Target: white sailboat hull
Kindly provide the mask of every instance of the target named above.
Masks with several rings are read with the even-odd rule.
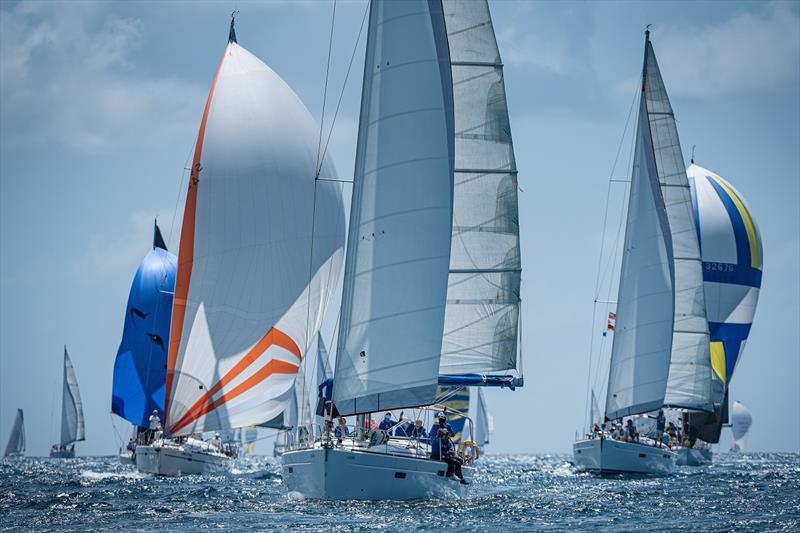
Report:
[[[713,455],[711,448],[691,448],[679,447],[677,450],[676,464],[679,466],[701,466],[711,464]]]
[[[447,463],[420,457],[404,456],[361,448],[329,448],[315,446],[311,448],[287,451],[282,456],[282,469],[283,479],[289,491],[300,493],[306,498],[332,500],[408,500],[438,497],[450,497],[466,492],[467,485],[461,485],[455,477],[446,478]],[[470,478],[473,468],[463,467],[465,477]]]
[[[625,474],[668,474],[674,471],[676,454],[672,451],[643,444],[626,442],[609,439],[589,439],[576,442],[573,446],[574,464],[580,469],[602,475]]]
[[[177,476],[181,475],[223,473],[230,470],[233,460],[229,457],[223,454],[205,449],[198,449],[170,444],[160,445],[157,441],[154,445],[146,446],[137,446],[136,453],[136,465],[139,472],[162,476]]]

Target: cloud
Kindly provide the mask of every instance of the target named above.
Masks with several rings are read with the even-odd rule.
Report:
[[[196,126],[198,105],[202,104],[206,90],[178,78],[148,76],[137,68],[132,56],[144,41],[145,28],[139,19],[115,17],[106,12],[107,5],[102,3],[41,3],[21,2],[13,7],[0,10],[0,97],[3,103],[0,115],[3,151],[39,145],[55,145],[82,152],[94,152],[141,142],[156,143]]]
[[[778,91],[785,87],[797,92],[798,71],[800,67],[800,10],[790,2],[774,2],[750,11],[737,13],[721,23],[693,27],[681,26],[668,26],[656,29],[656,45],[659,62],[671,95],[704,98],[723,94],[757,91]]]

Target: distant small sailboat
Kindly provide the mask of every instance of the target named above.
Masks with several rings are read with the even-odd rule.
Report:
[[[24,418],[22,409],[18,409],[16,415],[4,454],[5,457],[20,457],[24,456],[25,448],[25,439]]]
[[[137,469],[159,475],[199,474],[230,469],[232,458],[194,436],[203,432],[222,431],[279,421],[291,398],[298,369],[310,343],[318,331],[340,270],[344,239],[344,211],[339,184],[323,183],[317,177],[337,175],[328,157],[317,162],[318,127],[294,91],[262,61],[238,44],[232,17],[228,40],[203,111],[192,161],[182,225],[167,360],[164,435],[149,446],[137,446]]]
[[[743,452],[746,446],[748,433],[752,424],[752,416],[749,410],[739,401],[735,401],[732,408],[731,419],[731,425],[733,440],[731,447],[731,452]]]
[[[709,351],[709,340],[702,281],[702,265],[692,211],[690,189],[681,152],[675,119],[647,30],[635,150],[626,228],[604,418],[609,421],[656,411],[663,407],[712,412],[716,401]],[[630,439],[613,438],[604,431],[593,431],[590,435],[577,441],[573,447],[574,462],[579,468],[600,474],[633,473],[647,474],[670,473],[674,470],[676,454],[658,442],[643,443]]]
[[[724,389],[724,399],[713,413],[687,413],[684,417],[684,429],[694,446],[678,448],[678,465],[694,466],[709,463],[712,459],[712,450],[707,444],[715,444],[719,442],[723,425],[728,423],[728,393],[735,368],[742,356],[751,330],[761,285],[763,265],[763,252],[761,235],[752,211],[744,198],[731,184],[715,173],[697,165],[693,161],[687,171],[691,188],[696,227],[703,263],[703,274],[710,339],[711,365],[717,379]]]
[[[154,412],[162,421],[164,416],[164,400],[166,376],[167,352],[173,296],[177,266],[177,257],[168,251],[158,225],[154,222],[153,246],[143,259],[135,274],[130,291],[126,308],[122,338],[114,364],[111,405],[112,413],[133,424],[133,433],[130,441],[120,448],[120,460],[135,462],[135,449],[138,444],[146,444],[150,418]]]
[[[83,410],[77,380],[73,366],[65,345],[64,350],[62,400],[61,430],[59,443],[51,446],[50,458],[73,458],[75,454],[75,443],[85,440],[85,430]]]
[[[488,410],[483,390],[476,387],[475,392],[472,396],[474,405],[473,409],[474,429],[470,440],[476,444],[479,448],[481,453],[485,453],[486,447],[490,442],[490,436],[494,431],[493,419]]]

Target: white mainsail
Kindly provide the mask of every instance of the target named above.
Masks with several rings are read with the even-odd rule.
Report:
[[[77,380],[74,369],[65,346],[64,349],[64,367],[62,401],[62,409],[60,442],[61,446],[85,440],[84,415]]]
[[[24,418],[22,409],[18,409],[16,415],[4,454],[6,456],[21,454],[25,452],[25,441]]]
[[[343,415],[433,403],[438,379],[451,248],[454,149],[452,83],[441,1],[416,0],[405,2],[375,2],[371,5],[340,326],[335,371],[334,404]]]
[[[236,42],[232,31],[206,103],[195,148],[181,236],[168,360],[166,403],[167,431],[173,435],[262,424],[277,419],[286,408],[293,393],[296,374],[309,345],[318,330],[340,270],[344,236],[344,215],[339,185],[317,180],[318,128],[300,99],[277,74]],[[329,158],[322,159],[319,176],[336,176]]]
[[[731,426],[733,437],[732,451],[743,451],[746,445],[748,432],[752,424],[752,416],[749,410],[739,401],[735,401],[731,413]]]
[[[502,64],[487,2],[483,0],[443,0],[453,82],[455,149],[453,228],[444,334],[440,372],[444,374],[481,373],[516,369],[521,270],[517,189],[517,173],[507,107]]]
[[[665,406],[710,412],[722,401],[723,387],[713,385],[715,377],[710,367],[709,337],[705,303],[701,255],[696,232],[689,184],[673,112],[649,37],[646,43],[642,100],[645,100],[649,131],[652,137],[652,153],[669,225],[673,258],[675,314],[669,375],[664,402]]]

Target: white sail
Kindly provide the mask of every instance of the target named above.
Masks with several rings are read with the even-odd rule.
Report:
[[[653,145],[652,152],[669,225],[674,266],[674,310],[675,316],[670,369],[664,405],[711,412],[723,399],[723,388],[714,384],[715,375],[711,371],[708,328],[706,314],[701,257],[695,226],[690,189],[673,112],[649,37],[646,42],[643,99],[646,104],[648,123]]]
[[[490,433],[492,429],[490,426],[490,416],[486,404],[485,396],[481,387],[476,387],[477,392],[474,396],[476,400],[474,426],[475,433],[472,440],[477,444],[482,447],[490,443]]]
[[[330,366],[328,351],[321,335],[318,335],[317,348],[317,352],[316,385],[318,386],[327,379],[332,376],[332,372]]]
[[[642,96],[640,104],[621,273],[618,296],[616,327],[613,341],[605,413],[609,419],[659,409],[663,404],[670,362],[674,322],[673,255],[666,212],[660,190],[647,114],[646,99]]]
[[[67,351],[66,346],[64,349],[64,367],[62,401],[61,435],[60,440],[61,445],[65,445],[85,439],[84,416],[82,406],[76,375]]]
[[[6,456],[20,454],[24,453],[25,449],[25,441],[24,418],[22,409],[18,409],[12,428],[4,454]]]
[[[443,16],[440,1],[417,0],[404,2],[375,2],[371,5],[352,203],[333,396],[337,408],[343,415],[433,403],[435,396],[441,352],[450,255],[453,190],[453,119],[452,84]]]
[[[302,364],[298,371],[295,385],[296,411],[296,417],[291,424],[300,442],[306,439],[311,433],[312,428],[310,399],[311,397],[309,387],[306,381],[305,373]]]
[[[339,185],[317,180],[318,127],[298,97],[282,79],[256,57],[235,42],[233,31],[207,100],[198,135],[183,220],[168,359],[166,406],[167,431],[173,435],[270,423],[284,411],[293,392],[295,377],[309,344],[317,332],[340,270],[344,235],[343,207]],[[333,165],[326,157],[322,162],[320,177],[336,176]]]
[[[752,424],[752,416],[748,409],[739,401],[735,401],[731,413],[731,427],[734,441],[732,447],[733,451],[742,451],[746,448],[747,435]]]
[[[483,0],[443,0],[453,79],[455,150],[453,226],[447,305],[440,373],[445,374],[480,373],[515,369],[517,364],[517,339],[519,315],[521,263],[520,259],[517,173],[507,107],[502,64],[487,2]]]

